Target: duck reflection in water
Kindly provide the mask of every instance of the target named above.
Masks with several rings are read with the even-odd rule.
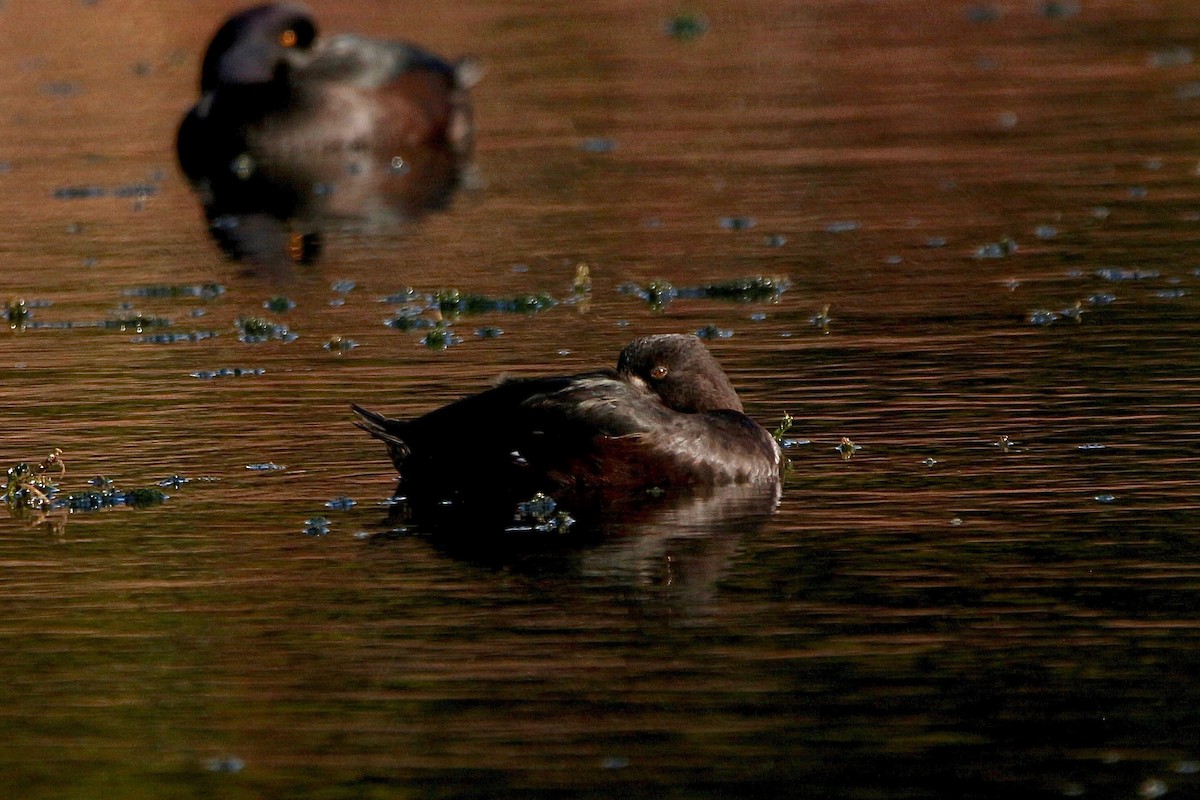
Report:
[[[570,376],[510,380],[410,421],[393,420],[355,405],[358,426],[385,443],[401,478],[398,493],[407,497],[410,510],[501,508],[511,514],[514,502],[543,492],[576,515],[585,510],[637,509],[662,494],[675,495],[727,486],[767,486],[772,504],[780,481],[781,451],[770,433],[743,413],[743,405],[727,376],[699,339],[691,335],[659,335],[637,339],[622,350],[616,368]]]
[[[324,230],[334,227],[372,231],[392,229],[444,205],[468,172],[473,130],[468,90],[482,73],[477,62],[467,57],[452,64],[414,45],[369,39],[349,34],[321,37],[308,10],[294,4],[268,4],[246,9],[227,20],[212,38],[202,63],[199,100],[187,113],[178,130],[177,153],[180,165],[201,200],[214,239],[231,257],[308,262],[319,256]]]

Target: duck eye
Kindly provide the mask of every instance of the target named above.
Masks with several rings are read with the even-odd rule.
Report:
[[[663,365],[657,365],[649,373],[651,378],[658,380],[660,380],[666,377],[669,371],[667,367]]]
[[[298,35],[294,29],[288,28],[281,33],[279,37],[279,44],[285,48],[295,47],[298,42]]]

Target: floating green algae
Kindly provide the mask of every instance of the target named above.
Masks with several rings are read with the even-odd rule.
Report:
[[[298,336],[290,331],[287,326],[275,323],[261,317],[251,317],[247,318],[239,318],[235,323],[235,328],[238,332],[239,340],[246,343],[261,343],[273,340],[288,342],[294,341]]]
[[[151,285],[131,288],[122,292],[126,296],[144,298],[166,298],[170,299],[187,298],[216,299],[226,291],[222,285],[213,283],[198,285]]]
[[[655,310],[661,310],[677,299],[713,299],[734,302],[777,302],[790,286],[788,278],[777,276],[756,276],[687,287],[677,287],[667,280],[656,279],[644,284],[630,282],[618,287],[619,292],[639,297]]]
[[[141,508],[160,504],[170,498],[158,487],[141,487],[127,490],[116,487],[108,479],[96,478],[90,481],[95,488],[65,495],[60,494],[59,482],[67,472],[59,449],[55,448],[42,462],[32,465],[24,461],[8,468],[2,494],[6,505],[13,516],[32,516],[57,511],[73,512],[98,510],[123,506]]]

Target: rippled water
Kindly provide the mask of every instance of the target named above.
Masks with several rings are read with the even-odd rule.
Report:
[[[718,797],[1190,797],[1200,788],[1200,549],[1197,172],[1200,161],[1200,11],[1183,2],[870,2],[698,4],[708,28],[693,41],[667,35],[675,4],[590,3],[322,4],[324,27],[419,39],[444,54],[477,53],[490,69],[476,91],[476,173],[445,210],[394,228],[331,230],[318,264],[263,267],[222,258],[173,159],[173,129],[193,99],[201,49],[230,3],[152,4],[62,2],[50,25],[40,4],[0,4],[0,300],[25,299],[33,326],[0,335],[3,467],[62,449],[64,492],[85,492],[99,474],[128,489],[179,475],[162,506],[0,519],[1,782],[19,797]],[[636,335],[705,329],[753,415],[769,427],[791,412],[792,466],[779,501],[738,492],[646,505],[549,541],[462,540],[387,518],[394,476],[383,449],[350,424],[350,401],[408,417],[485,386],[498,375],[577,371],[607,364]],[[451,321],[461,343],[439,351],[386,324],[407,287],[504,297],[545,292],[564,303],[534,315],[494,312]],[[776,303],[681,298],[657,310],[620,287],[660,280],[685,288],[759,275],[791,281]],[[287,325],[295,341],[240,342],[234,322],[252,316]],[[589,266],[590,293],[572,296],[579,264]],[[860,447],[847,461],[835,449],[845,436]],[[277,296],[296,304],[281,314],[262,307]],[[117,324],[143,314],[142,333]]]

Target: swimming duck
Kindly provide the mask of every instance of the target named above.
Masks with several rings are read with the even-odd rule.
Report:
[[[446,143],[459,152],[469,149],[472,130],[468,90],[480,76],[479,63],[468,57],[452,64],[417,46],[405,43],[374,40],[351,34],[320,38],[313,18],[303,6],[287,3],[254,6],[233,16],[222,25],[208,46],[201,68],[200,98],[181,123],[177,144],[180,163],[189,177],[205,174],[204,165],[218,155],[231,157],[223,167],[245,174],[262,162],[330,149],[393,149],[404,146]]]
[[[441,207],[461,176],[460,163],[471,150],[473,131],[469,91],[482,72],[472,57],[451,63],[413,44],[369,39],[351,34],[321,37],[310,13],[301,5],[281,3],[255,6],[230,17],[212,37],[201,66],[200,97],[181,122],[176,141],[179,164],[200,195],[217,241],[236,235],[239,218],[258,214],[293,222],[306,233],[322,228],[329,219],[353,219],[373,226],[385,217],[408,221],[424,209]]]
[[[697,336],[671,334],[638,338],[623,349],[616,368],[569,376],[509,380],[410,421],[393,420],[353,404],[358,426],[385,443],[410,497],[419,492],[466,494],[473,490],[504,492],[517,496],[543,491],[553,495],[652,488],[699,487],[779,482],[782,452],[770,433],[743,413],[743,405],[726,375]]]

